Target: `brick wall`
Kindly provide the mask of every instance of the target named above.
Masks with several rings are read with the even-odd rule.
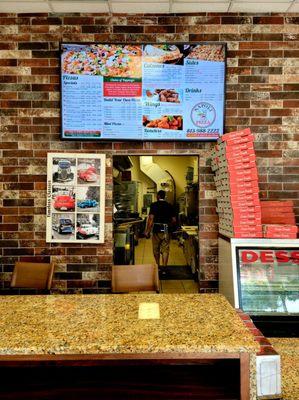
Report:
[[[1,149],[1,189],[0,219],[1,250],[0,289],[8,288],[14,262],[19,259],[26,260],[37,259],[55,262],[54,292],[108,292],[110,287],[110,272],[112,260],[112,177],[111,158],[113,154],[128,153],[145,154],[198,154],[200,158],[200,243],[201,251],[202,291],[216,290],[217,284],[217,217],[215,211],[214,186],[208,158],[209,143],[127,143],[123,142],[95,143],[61,142],[59,138],[60,126],[59,75],[59,41],[129,42],[224,41],[228,44],[226,131],[250,126],[254,134],[259,166],[261,197],[271,199],[294,199],[296,206],[296,214],[299,215],[299,150],[298,146],[299,130],[299,61],[299,14],[278,15],[216,14],[148,16],[90,14],[86,15],[0,14],[0,43]],[[106,220],[106,241],[104,245],[50,244],[45,243],[46,157],[47,151],[103,152],[107,153]]]

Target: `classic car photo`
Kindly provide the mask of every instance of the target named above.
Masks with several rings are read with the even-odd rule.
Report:
[[[59,195],[54,198],[54,205],[55,210],[66,211],[70,211],[75,209],[75,200],[72,196],[66,195]]]
[[[98,235],[99,231],[98,227],[94,226],[91,224],[84,224],[78,227],[77,228],[77,238],[80,239],[85,239],[92,236]]]
[[[72,169],[73,168],[72,163],[70,160],[66,159],[61,159],[57,160],[54,159],[55,164],[53,165],[56,166],[56,170],[53,174],[53,181],[56,182],[69,182],[73,180],[74,178],[74,173]]]
[[[77,206],[81,208],[90,208],[97,207],[98,205],[98,201],[97,201],[93,199],[84,199],[86,200],[79,201],[77,202]]]
[[[58,232],[60,234],[72,234],[74,229],[74,226],[72,220],[68,218],[59,218],[58,222],[53,224],[52,226],[53,230]]]
[[[98,178],[97,172],[95,167],[93,165],[89,164],[82,164],[78,166],[78,180],[82,180],[81,181],[90,183],[91,182],[97,182]]]

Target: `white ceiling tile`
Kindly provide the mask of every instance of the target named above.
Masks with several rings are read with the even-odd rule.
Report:
[[[115,1],[110,3],[111,5],[112,12],[117,13],[158,13],[156,14],[163,13],[168,13],[169,11],[169,3],[167,2],[160,2],[162,1],[156,2],[138,2],[138,6],[135,2],[127,2],[129,1],[123,2],[115,2]]]
[[[191,3],[173,3],[172,8],[172,12],[178,13],[199,12],[225,12],[228,10],[229,4],[230,3],[216,2],[209,3],[205,2],[200,2],[195,3],[194,1]]]
[[[199,4],[204,3],[228,3],[232,0],[202,0],[198,1],[192,0],[173,0],[173,3],[195,3]]]
[[[261,2],[257,0],[253,1],[243,0],[233,0],[234,3],[256,3],[254,4],[269,3],[267,4],[272,3],[288,3],[288,4],[292,3],[293,0],[264,0]]]
[[[152,3],[169,3],[169,0],[151,0],[145,1],[147,0],[142,1],[138,0],[110,0],[111,3],[127,3],[127,4],[131,3],[135,3],[135,7],[137,2],[138,3],[149,5]]]
[[[45,1],[41,0],[25,1],[20,0],[18,1],[1,1],[0,4],[0,12],[3,13],[30,13],[34,12],[39,13],[44,13],[51,12],[51,10],[49,6]]]
[[[266,12],[286,12],[286,11],[289,7],[290,3],[282,2],[274,2],[270,3],[263,0],[263,2],[248,2],[250,1],[242,2],[233,2],[229,10],[231,12],[257,12],[261,13]]]
[[[295,13],[299,12],[299,3],[297,2],[295,3],[293,3],[288,10],[288,12],[295,12]]]
[[[72,12],[90,13],[109,12],[108,2],[96,1],[98,2],[92,1],[62,1],[56,0],[50,2],[53,10],[53,12],[63,13]]]

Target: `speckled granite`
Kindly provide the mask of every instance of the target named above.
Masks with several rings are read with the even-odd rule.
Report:
[[[269,338],[270,341],[274,347],[276,351],[280,354],[281,358],[282,382],[282,391],[284,400],[299,400],[299,338]]]
[[[0,302],[0,354],[80,354],[103,353],[144,353],[167,352],[247,352],[254,354],[258,351],[259,347],[234,310],[223,296],[215,294],[209,295],[187,294],[129,294],[127,295],[79,295],[23,296],[2,296]],[[160,320],[138,320],[139,302],[159,302],[161,316]]]

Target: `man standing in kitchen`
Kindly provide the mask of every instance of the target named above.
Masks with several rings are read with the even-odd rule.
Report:
[[[160,266],[160,254],[162,254],[162,266],[165,267],[167,266],[169,255],[170,233],[169,231],[171,227],[175,225],[176,222],[175,213],[172,205],[165,200],[166,194],[165,190],[159,190],[157,194],[157,201],[151,204],[149,214],[145,231],[145,236],[149,239],[151,231],[153,232],[152,241],[154,258],[159,268]],[[161,272],[163,273],[163,268]]]

